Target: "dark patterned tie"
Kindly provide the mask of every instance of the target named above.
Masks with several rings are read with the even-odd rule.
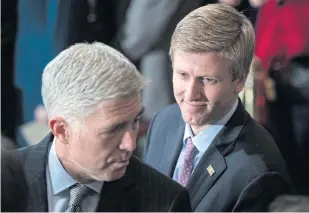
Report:
[[[187,140],[186,148],[185,153],[184,162],[182,170],[180,172],[180,177],[178,181],[178,182],[184,186],[186,185],[189,178],[193,169],[194,161],[195,156],[197,152],[197,150],[192,141],[191,137],[190,136]]]
[[[86,196],[90,194],[91,191],[92,190],[85,185],[83,184],[75,184],[75,185],[71,187],[70,191],[70,195],[69,206],[67,210],[64,212],[82,212],[81,204],[83,200]]]

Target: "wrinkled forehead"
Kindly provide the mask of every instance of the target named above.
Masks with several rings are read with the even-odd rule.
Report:
[[[119,98],[108,100],[103,101],[97,111],[91,117],[94,119],[100,119],[103,123],[103,121],[122,120],[127,120],[134,119],[140,112],[143,109],[140,95],[133,95],[135,96],[131,96]]]

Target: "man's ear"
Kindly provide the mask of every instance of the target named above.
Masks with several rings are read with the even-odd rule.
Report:
[[[60,142],[64,144],[67,144],[69,140],[68,140],[70,136],[69,126],[67,122],[62,118],[58,116],[57,116],[50,118],[48,123],[51,130],[53,134],[57,139]]]
[[[234,85],[235,83],[234,88],[234,92],[236,93],[240,93],[244,87],[246,79],[246,77],[244,76],[242,76],[240,77],[235,80],[234,81]]]

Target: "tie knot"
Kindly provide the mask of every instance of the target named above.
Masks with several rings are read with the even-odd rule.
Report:
[[[80,205],[82,201],[91,191],[91,189],[85,185],[83,184],[75,184],[75,185],[71,187],[70,192],[70,198],[69,205]]]
[[[191,137],[190,136],[187,140],[186,148],[187,152],[191,152],[194,151],[195,146],[194,145]]]

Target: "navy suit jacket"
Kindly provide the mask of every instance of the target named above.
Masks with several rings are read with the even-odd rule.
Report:
[[[118,180],[104,183],[97,208],[97,212],[164,212],[168,211],[183,212],[187,212],[191,211],[190,201],[187,190],[169,178],[143,163],[134,156],[132,156],[125,175]],[[50,134],[38,144],[15,151],[15,154],[21,155],[24,163],[24,168],[29,189],[29,193],[28,212],[48,212],[48,206],[46,176],[46,169],[49,149],[54,137]]]
[[[210,211],[214,212],[225,211],[266,211],[269,203],[279,194],[288,193],[291,189],[290,180],[286,171],[284,162],[274,140],[268,132],[252,118],[245,110],[239,100],[239,105],[233,115],[216,137],[199,162],[188,182],[187,186],[190,196],[193,211]],[[173,172],[181,150],[185,126],[180,109],[176,103],[164,109],[155,116],[151,124],[148,135],[148,141],[144,158],[145,162],[157,169],[169,177],[173,177]],[[215,172],[211,176],[207,169],[210,165]]]

